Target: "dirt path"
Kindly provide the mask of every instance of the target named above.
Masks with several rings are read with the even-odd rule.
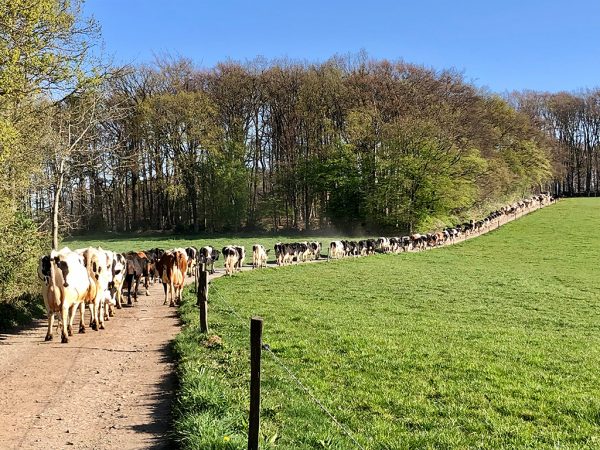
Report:
[[[140,295],[134,307],[121,309],[106,325],[106,329],[96,332],[88,328],[86,334],[73,336],[69,344],[61,344],[59,334],[55,332],[55,341],[44,342],[46,322],[40,321],[16,334],[0,334],[0,449],[61,449],[66,448],[89,449],[166,449],[174,447],[168,438],[171,402],[175,385],[173,362],[169,350],[171,341],[180,329],[176,309],[163,306],[162,285],[150,286],[150,296]]]

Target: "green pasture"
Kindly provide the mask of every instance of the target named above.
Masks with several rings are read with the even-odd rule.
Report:
[[[185,449],[243,449],[246,445],[249,369],[249,317],[260,314],[264,319],[264,341],[366,449],[453,448],[554,448],[569,449],[600,448],[600,200],[573,198],[536,212],[484,236],[454,246],[421,253],[385,255],[254,271],[216,280],[210,286],[208,337],[199,333],[194,293],[189,288],[180,311],[185,326],[175,342],[180,386],[176,402],[175,435]],[[261,448],[294,449],[349,449],[358,448],[309,398],[267,352],[263,354]]]

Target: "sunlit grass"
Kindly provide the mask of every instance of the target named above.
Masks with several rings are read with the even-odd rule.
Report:
[[[264,319],[264,340],[340,421],[347,426],[363,447],[370,449],[439,448],[600,448],[600,270],[597,263],[600,252],[600,200],[570,199],[534,213],[487,235],[455,246],[416,254],[389,255],[255,271],[213,281],[209,303],[210,343],[199,333],[194,293],[188,291],[180,311],[186,327],[176,340],[181,385],[177,402],[176,435],[186,449],[243,449],[246,445],[249,368],[249,317],[260,314]],[[300,449],[317,448],[355,449],[353,444],[265,352],[262,375],[262,448]],[[231,314],[230,306],[244,319]]]

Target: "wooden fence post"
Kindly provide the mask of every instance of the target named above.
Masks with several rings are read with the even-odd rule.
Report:
[[[198,293],[198,288],[199,274],[199,270],[200,266],[196,261],[196,264],[194,270],[194,282],[195,292]]]
[[[197,298],[197,305],[199,306],[200,314],[200,330],[203,334],[208,332],[207,314],[208,290],[208,274],[206,271],[206,263],[200,264],[198,281]]]
[[[251,322],[250,342],[251,352],[250,358],[251,360],[250,399],[249,425],[248,440],[248,450],[258,450],[260,417],[260,375],[261,353],[262,339],[263,319],[259,317],[252,317]]]

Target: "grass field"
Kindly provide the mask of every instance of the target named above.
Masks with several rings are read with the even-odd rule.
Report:
[[[417,254],[389,255],[256,271],[213,281],[209,303],[210,339],[197,332],[197,313],[191,291],[180,309],[186,327],[176,340],[181,385],[177,402],[175,433],[186,449],[246,448],[249,367],[248,320],[253,314],[264,317],[264,341],[367,449],[442,448],[600,448],[600,295],[598,259],[600,252],[600,200],[572,199],[539,211],[481,237],[455,246]],[[265,352],[262,375],[262,448],[298,449],[319,448],[351,449],[356,447]]]

